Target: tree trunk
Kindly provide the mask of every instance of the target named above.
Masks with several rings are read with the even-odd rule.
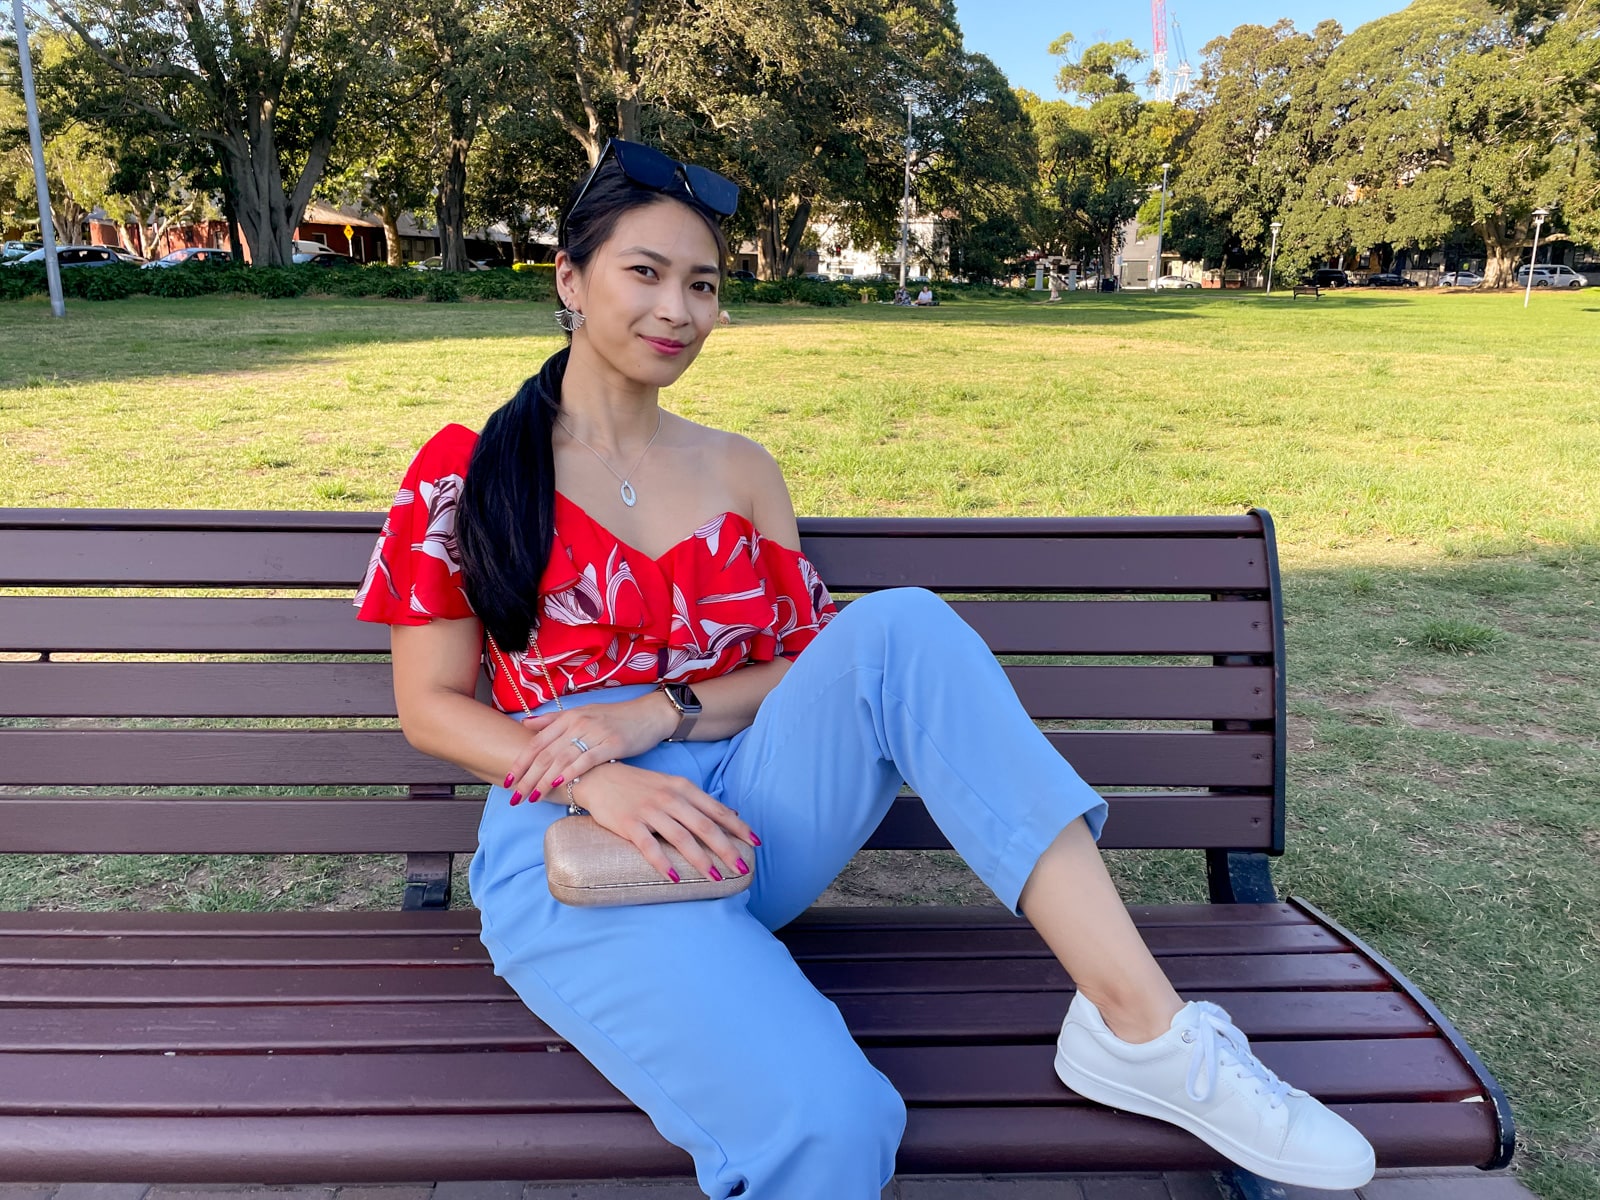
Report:
[[[228,228],[230,251],[234,260],[241,264],[245,262],[245,255],[241,237],[236,203],[234,199],[232,182],[225,168],[221,173],[222,181],[221,191],[223,212]]]
[[[456,106],[450,114],[451,136],[445,169],[440,183],[436,206],[443,270],[462,271],[469,269],[464,230],[466,198],[467,162],[475,120]]]
[[[401,267],[405,266],[400,234],[398,228],[398,211],[392,206],[386,203],[379,206],[379,213],[384,231],[386,244],[386,263],[392,267]]]
[[[1504,289],[1514,285],[1517,261],[1520,256],[1521,240],[1508,228],[1509,222],[1503,217],[1486,218],[1474,226],[1485,242],[1486,256],[1484,286],[1488,288]]]
[[[795,211],[787,225],[780,249],[781,253],[780,264],[783,276],[788,277],[797,273],[803,240],[808,224],[813,205],[811,199],[797,199]]]
[[[1116,236],[1114,231],[1102,230],[1099,238],[1100,270],[1101,278],[1114,277],[1115,242]]]

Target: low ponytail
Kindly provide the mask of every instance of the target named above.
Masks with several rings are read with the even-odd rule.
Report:
[[[555,497],[553,431],[570,350],[565,347],[545,361],[539,373],[525,382],[513,398],[490,416],[473,450],[458,509],[458,542],[466,594],[484,628],[508,654],[525,650],[538,623],[539,585],[553,544]]]

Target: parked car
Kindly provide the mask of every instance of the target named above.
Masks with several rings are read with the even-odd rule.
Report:
[[[91,245],[57,245],[57,259],[61,268],[76,267],[102,267],[119,265],[121,261],[110,247]],[[5,265],[9,266],[30,263],[44,263],[46,251],[41,247],[19,258],[9,260]]]
[[[1483,276],[1475,272],[1460,270],[1445,273],[1441,277],[1439,287],[1479,287],[1483,281]]]
[[[729,272],[728,279],[735,281],[753,283],[757,281],[754,273],[747,270],[737,270]]]
[[[42,248],[42,243],[34,241],[6,240],[0,250],[0,261],[7,261],[22,257],[33,251]]]
[[[117,256],[122,263],[134,266],[143,267],[148,260],[122,247],[107,247]]]
[[[1306,281],[1320,288],[1340,288],[1352,286],[1350,276],[1346,271],[1339,269],[1316,269]]]
[[[809,273],[804,273],[799,277],[805,280],[817,282],[831,282],[830,278],[826,273],[814,272]]]
[[[1158,277],[1154,282],[1152,286],[1157,289],[1197,289],[1201,286],[1197,281],[1181,276],[1168,274]]]
[[[317,253],[304,255],[297,254],[293,256],[295,263],[300,264],[332,268],[355,267],[359,265],[354,258],[347,254],[329,250],[324,250]]]
[[[1420,286],[1417,282],[1395,272],[1387,272],[1371,274],[1367,280],[1367,286],[1377,288],[1416,288]]]
[[[164,269],[187,265],[224,265],[232,263],[233,259],[231,251],[204,247],[187,247],[172,252],[160,258],[144,264],[144,269]]]
[[[436,255],[412,264],[412,269],[427,271],[436,271],[443,270],[443,256]],[[480,262],[470,260],[466,269],[470,271],[479,271],[491,269]]]
[[[1566,264],[1540,264],[1532,268],[1534,287],[1582,288],[1588,285],[1587,279]],[[1517,270],[1516,283],[1525,287],[1528,281],[1529,273],[1529,266],[1525,263]]]

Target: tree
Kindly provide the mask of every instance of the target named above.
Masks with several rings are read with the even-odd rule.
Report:
[[[265,266],[291,262],[293,233],[330,157],[341,115],[353,89],[362,85],[374,55],[372,40],[389,27],[372,0],[167,0],[81,0],[70,9],[62,0],[46,0],[55,19],[76,36],[76,51],[55,82],[59,94],[73,99],[77,115],[112,130],[131,117],[160,126],[173,140],[209,142],[220,159],[225,201],[235,213],[252,262]]]
[[[1127,68],[1143,59],[1131,42],[1099,43],[1086,47],[1076,59],[1071,58],[1074,39],[1069,32],[1050,45],[1051,52],[1064,60],[1057,77],[1058,88],[1083,102],[1044,101],[1027,93],[1022,94],[1038,140],[1040,191],[1035,210],[1035,231],[1041,248],[1071,258],[1092,247],[1104,275],[1111,272],[1124,227],[1136,216],[1152,182],[1160,176],[1159,164],[1170,156],[1184,122],[1169,103],[1146,103],[1137,94]]]
[[[1600,44],[1594,36],[1594,0],[1582,0],[1568,9],[1577,37],[1538,38],[1484,0],[1417,0],[1409,8],[1359,28],[1330,55],[1318,91],[1317,136],[1327,140],[1326,158],[1311,174],[1297,212],[1313,218],[1337,211],[1349,240],[1358,246],[1438,244],[1460,225],[1471,226],[1486,244],[1486,285],[1501,288],[1513,282],[1517,260],[1532,236],[1532,210],[1554,205],[1570,183],[1583,178],[1593,160],[1593,139],[1582,136],[1584,103],[1600,70]]]
[[[1200,75],[1184,105],[1195,112],[1194,122],[1177,155],[1179,168],[1173,181],[1169,212],[1172,234],[1169,244],[1185,256],[1216,263],[1233,250],[1244,255],[1264,251],[1271,221],[1283,218],[1319,159],[1321,147],[1314,135],[1317,86],[1327,59],[1343,37],[1338,24],[1325,20],[1310,34],[1297,32],[1289,20],[1281,20],[1271,27],[1244,25],[1206,45]],[[1286,221],[1278,252],[1286,276],[1296,274],[1327,247],[1327,233],[1301,221]]]
[[[574,181],[586,170],[587,158],[579,145],[559,125],[540,114],[529,114],[510,109],[502,111],[479,137],[469,169],[468,219],[473,225],[486,227],[503,222],[511,235],[513,260],[521,261],[525,255],[528,242],[536,229],[554,227]]]

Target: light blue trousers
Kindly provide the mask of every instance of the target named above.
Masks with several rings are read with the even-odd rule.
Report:
[[[875,1200],[891,1176],[906,1117],[903,1100],[856,1046],[837,1008],[810,984],[772,932],[804,912],[873,832],[905,779],[919,793],[949,841],[1011,910],[1040,854],[1080,815],[1098,838],[1106,807],[1033,725],[985,643],[940,598],[917,588],[871,594],[851,604],[823,630],[764,701],[752,726],[726,741],[663,744],[629,762],[686,777],[741,814],[762,839],[751,888],[727,900],[577,909],[553,900],[544,873],[542,839],[547,826],[566,812],[558,802],[510,806],[506,788],[490,791],[469,878],[494,966],[535,1013],[565,1038],[650,1117],[663,1136],[692,1154],[700,1186],[714,1200],[736,1195],[755,1200]],[[568,705],[634,698],[647,688],[633,686],[575,695]]]

